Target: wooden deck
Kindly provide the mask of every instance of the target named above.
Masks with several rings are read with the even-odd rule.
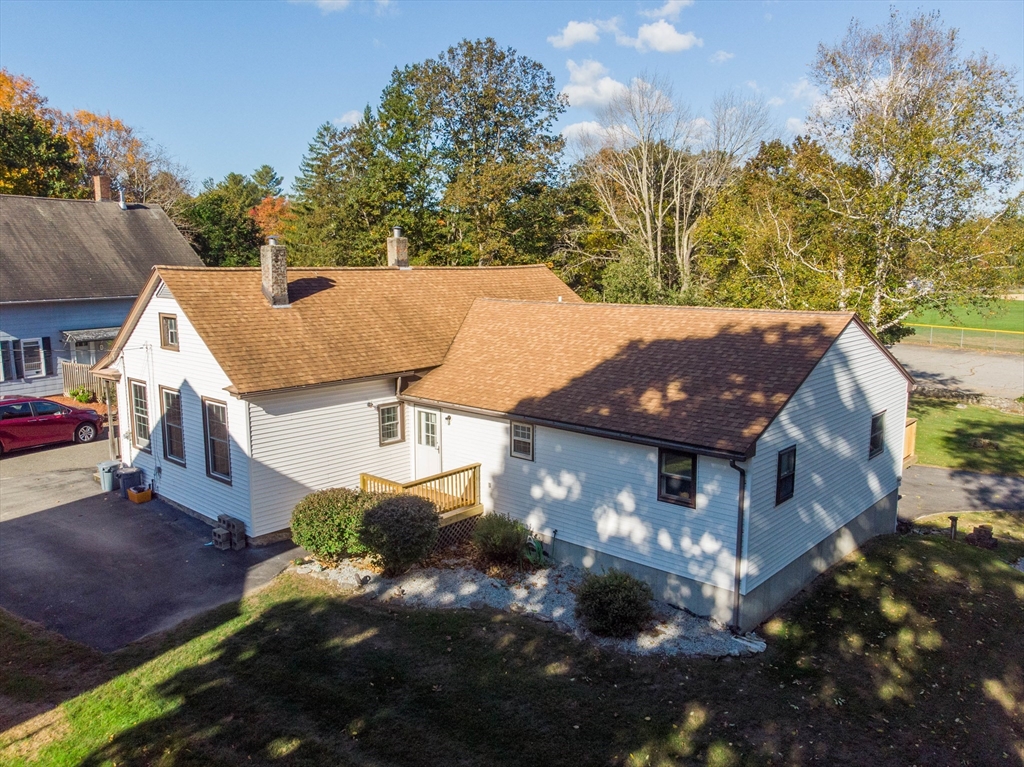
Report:
[[[431,501],[437,509],[441,527],[484,513],[480,498],[480,463],[468,466],[405,483],[400,483],[364,473],[360,475],[360,487],[362,491],[417,495]]]

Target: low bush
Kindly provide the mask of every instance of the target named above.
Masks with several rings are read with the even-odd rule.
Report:
[[[77,402],[85,404],[94,402],[97,399],[95,393],[88,387],[83,386],[71,390],[68,394],[72,398]]]
[[[622,571],[613,569],[601,575],[588,575],[579,588],[577,595],[576,614],[593,634],[622,638],[635,636],[652,617],[653,611],[651,603],[653,593],[649,585]]]
[[[376,564],[382,567],[385,575],[390,576],[400,574],[429,555],[437,541],[439,530],[439,520],[434,504],[426,499],[410,495],[389,496],[364,513],[358,540],[372,556]]]
[[[530,537],[530,531],[523,523],[506,515],[494,514],[485,514],[478,519],[472,537],[473,544],[482,557],[489,562],[501,564],[517,564],[524,558],[524,550]]]
[[[292,540],[324,561],[336,561],[347,556],[367,554],[367,549],[359,542],[359,532],[365,512],[389,496],[383,494],[362,492],[343,488],[335,488],[315,492],[302,499],[293,510],[291,522]]]

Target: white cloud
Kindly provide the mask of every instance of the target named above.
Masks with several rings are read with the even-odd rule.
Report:
[[[815,85],[812,84],[806,77],[802,77],[798,82],[789,87],[789,91],[790,99],[795,101],[799,100],[814,103],[820,99],[820,93]]]
[[[340,117],[333,120],[333,124],[340,126],[348,126],[357,124],[363,119],[363,112],[359,110],[349,110]]]
[[[666,0],[665,4],[658,8],[640,11],[640,14],[648,18],[661,19],[677,19],[682,9],[692,5],[695,0]]]
[[[695,46],[701,47],[704,41],[691,32],[681,33],[677,31],[673,25],[662,19],[652,23],[643,25],[639,29],[636,38],[631,38],[617,31],[616,40],[619,45],[633,47],[642,52],[652,50],[665,53],[683,51]]]
[[[555,48],[569,48],[579,43],[588,42],[599,42],[598,26],[594,23],[588,22],[569,21],[559,34],[546,38]]]
[[[598,108],[607,105],[613,98],[627,90],[626,85],[607,76],[608,69],[595,60],[586,60],[580,64],[568,59],[567,64],[570,74],[570,81],[561,92],[568,98],[571,107],[591,107]]]
[[[595,145],[620,143],[629,136],[629,132],[625,125],[606,127],[595,121],[585,121],[569,125],[562,129],[561,134],[570,145],[593,147]]]
[[[351,4],[351,0],[288,0],[293,3],[308,4],[315,5],[324,15],[335,12],[344,10]]]
[[[722,64],[734,58],[735,54],[722,50],[717,50],[709,59],[710,62],[716,64]]]
[[[751,89],[757,93],[761,93],[761,89],[757,81],[753,80],[748,80],[745,84]]]
[[[807,126],[803,119],[796,117],[791,117],[786,120],[785,127],[788,132],[794,135],[800,135],[806,132]]]
[[[771,98],[767,100],[767,105],[771,107],[776,107],[780,106],[785,103],[785,99],[776,96]]]

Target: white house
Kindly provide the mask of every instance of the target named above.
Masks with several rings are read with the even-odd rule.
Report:
[[[98,373],[118,381],[124,459],[141,468],[160,496],[210,519],[223,512],[244,520],[250,537],[261,539],[286,531],[295,502],[317,488],[360,485],[361,474],[403,483],[477,464],[482,508],[520,518],[548,543],[554,557],[589,567],[617,566],[647,579],[662,599],[745,629],[755,626],[815,576],[868,538],[894,530],[909,376],[853,314],[585,304],[545,267],[471,268],[285,269],[283,247],[263,248],[263,270],[156,268]],[[391,238],[392,261],[400,262],[400,238]]]

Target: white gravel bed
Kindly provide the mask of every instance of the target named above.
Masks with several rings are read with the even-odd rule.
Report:
[[[661,602],[654,602],[655,620],[651,626],[633,639],[623,640],[598,637],[587,631],[574,616],[575,596],[572,589],[582,581],[583,574],[575,567],[561,566],[534,571],[513,584],[490,577],[474,568],[414,568],[396,579],[384,578],[368,568],[363,560],[349,559],[328,570],[313,562],[295,567],[297,572],[328,580],[367,599],[396,603],[406,606],[439,609],[466,609],[489,608],[530,616],[603,647],[633,654],[652,654],[713,657],[745,655],[763,651],[766,644],[754,635],[736,637],[724,627]]]

